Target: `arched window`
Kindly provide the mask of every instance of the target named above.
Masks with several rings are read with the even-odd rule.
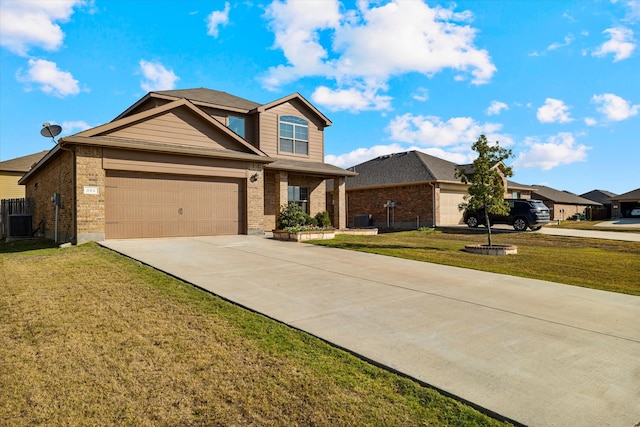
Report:
[[[279,134],[279,152],[307,155],[308,153],[308,122],[301,118],[294,116],[280,116]]]

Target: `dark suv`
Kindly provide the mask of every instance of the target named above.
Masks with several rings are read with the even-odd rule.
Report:
[[[539,200],[511,199],[504,199],[510,206],[510,213],[506,216],[501,215],[489,214],[489,220],[491,224],[505,224],[512,225],[516,231],[524,231],[528,227],[534,230],[539,230],[545,224],[550,223],[550,216],[549,209]],[[484,210],[469,212],[465,210],[464,217],[464,222],[470,227],[476,227],[479,225],[484,225],[485,221]]]

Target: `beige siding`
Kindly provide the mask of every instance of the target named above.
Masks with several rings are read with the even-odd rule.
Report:
[[[19,172],[10,172],[2,171],[0,174],[0,199],[25,198],[25,186],[21,185],[18,185],[18,180],[22,177],[23,173]]]
[[[108,133],[108,136],[129,139],[184,146],[234,150],[245,152],[249,151],[230,137],[214,127],[205,120],[185,108],[173,110],[164,114]]]
[[[244,196],[244,182],[238,179],[176,176],[108,171],[106,176],[105,193],[106,238],[135,238],[238,234],[245,232]]]
[[[204,158],[199,158],[166,154],[109,149],[104,149],[104,169],[122,170],[171,174],[232,177],[243,178],[247,176],[247,171],[250,167],[259,168],[256,164],[231,160],[227,160]]]
[[[292,102],[279,105],[260,114],[260,149],[272,157],[293,159],[303,161],[324,162],[324,132],[323,125],[300,103],[294,100]],[[303,118],[309,121],[309,151],[308,156],[289,154],[291,153],[280,153],[278,149],[279,135],[279,117],[283,115],[291,115]]]

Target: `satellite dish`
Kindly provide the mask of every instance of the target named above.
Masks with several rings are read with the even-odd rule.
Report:
[[[52,138],[56,137],[60,134],[62,130],[61,126],[57,125],[51,125],[47,122],[48,123],[43,123],[43,127],[40,132],[43,137]]]

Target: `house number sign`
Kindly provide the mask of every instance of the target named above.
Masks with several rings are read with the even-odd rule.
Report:
[[[84,186],[83,189],[84,194],[93,195],[98,195],[99,193],[99,187],[97,186]]]

